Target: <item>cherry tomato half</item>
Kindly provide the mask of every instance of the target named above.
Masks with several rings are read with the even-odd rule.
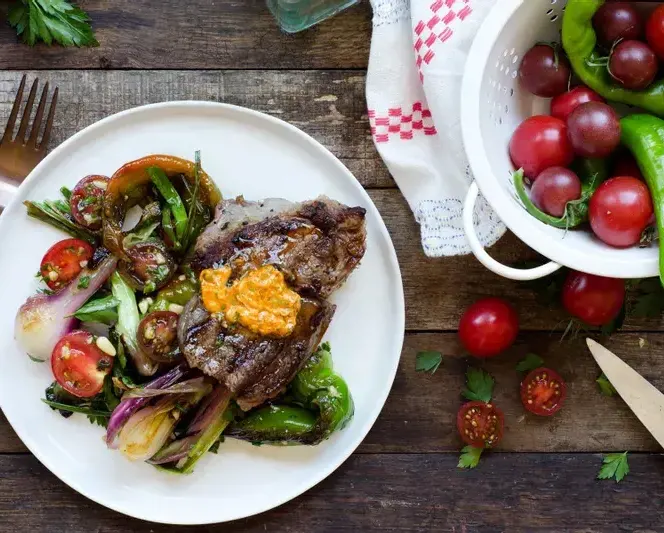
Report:
[[[51,290],[57,291],[61,289],[71,282],[82,270],[93,255],[94,251],[93,247],[88,243],[79,239],[66,239],[53,245],[46,253],[41,261],[40,272],[43,279]]]
[[[102,222],[102,215],[103,199],[109,180],[107,177],[98,175],[90,175],[79,181],[72,191],[70,202],[71,213],[76,222],[81,225],[92,230],[97,230],[101,228]]]
[[[585,86],[578,86],[554,98],[551,103],[551,115],[564,121],[566,121],[568,117],[576,108],[585,103],[593,101],[604,103],[605,101],[600,95]]]
[[[457,429],[462,439],[466,444],[477,447],[491,447],[496,445],[502,439],[504,431],[504,417],[503,413],[499,408],[492,404],[479,401],[472,401],[462,405],[457,414]]]
[[[664,5],[660,5],[651,15],[646,24],[646,36],[648,43],[660,59],[664,61]]]
[[[569,314],[592,326],[600,326],[608,324],[617,317],[621,310],[625,299],[625,281],[621,279],[602,277],[575,271],[570,271],[563,286],[562,295],[562,303]]]
[[[651,196],[648,188],[645,183],[637,178],[625,176],[612,178],[601,184],[591,198],[589,205],[589,219],[591,227],[596,236],[610,246],[619,247],[628,247],[638,244],[645,228],[649,225],[654,211]]]
[[[508,349],[514,342],[517,336],[519,328],[518,315],[511,305],[499,298],[487,298],[478,301],[468,307],[462,316],[459,325],[459,335],[461,342],[467,351],[472,355],[479,358],[493,357]]]
[[[572,162],[574,155],[571,143],[568,138],[567,126],[562,120],[549,116],[540,115],[528,118],[518,126],[509,143],[509,151],[511,159],[516,168],[523,168],[525,176],[533,180],[543,171],[549,167],[558,166],[567,167]]]
[[[51,365],[54,376],[58,383],[66,390],[77,397],[86,398],[94,396],[100,392],[103,386],[104,379],[110,372],[113,366],[114,358],[99,349],[92,334],[86,331],[76,330],[63,337],[56,345],[52,353]]]
[[[178,356],[177,327],[179,315],[173,312],[167,311],[156,311],[150,313],[143,318],[138,327],[137,339],[142,351],[152,359],[161,362],[173,362]]]
[[[551,416],[562,408],[566,395],[566,386],[564,380],[554,371],[547,368],[537,368],[528,374],[521,383],[520,392],[522,403],[527,410],[537,415],[544,416]]]

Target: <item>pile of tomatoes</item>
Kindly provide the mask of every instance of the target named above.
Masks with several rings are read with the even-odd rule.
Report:
[[[610,159],[610,177],[595,190],[589,200],[588,218],[593,232],[602,242],[614,247],[623,248],[638,245],[645,230],[654,223],[653,201],[633,156],[619,150],[621,130],[618,114],[600,95],[583,85],[569,89],[572,70],[561,49],[547,44],[537,44],[525,54],[519,69],[520,84],[527,90],[538,97],[552,98],[549,115],[528,117],[514,132],[509,145],[509,153],[516,168],[523,168],[524,174],[531,184],[531,201],[543,212],[554,217],[564,217],[568,203],[582,199],[582,180],[570,167],[575,158],[589,158]],[[629,2],[608,2],[595,14],[594,23],[600,45],[607,49],[608,71],[618,84],[632,90],[645,90],[653,81],[659,69],[659,59],[664,60],[664,6],[659,6],[645,23]]]
[[[461,343],[470,355],[477,358],[488,358],[498,356],[513,345],[519,330],[518,314],[509,303],[499,298],[486,298],[476,302],[466,309],[461,318],[458,331]],[[596,276],[570,270],[563,284],[561,302],[569,314],[589,325],[596,326],[608,324],[620,314],[625,298],[625,280]],[[463,441],[469,445],[482,448],[495,446],[502,438],[504,430],[504,415],[501,409],[491,402],[472,401],[462,405],[457,415],[457,429]],[[520,395],[523,406],[527,411],[540,416],[551,416],[561,409],[566,397],[566,385],[562,377],[552,369],[541,367],[533,370],[524,377],[520,385]]]

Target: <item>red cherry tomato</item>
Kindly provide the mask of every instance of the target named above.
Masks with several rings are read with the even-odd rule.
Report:
[[[533,180],[544,170],[553,166],[567,167],[572,162],[574,155],[571,143],[568,138],[567,127],[562,120],[549,116],[540,115],[528,118],[516,129],[510,141],[509,148],[511,159],[516,168],[523,168],[525,176]]]
[[[70,207],[72,215],[76,222],[81,225],[92,230],[97,230],[101,228],[102,220],[102,215],[103,199],[109,180],[106,176],[91,175],[80,180],[73,190],[70,200]]]
[[[46,253],[41,262],[40,271],[42,277],[50,289],[56,291],[61,289],[71,282],[81,271],[85,267],[95,251],[90,244],[80,239],[65,239],[52,246]]]
[[[167,311],[155,311],[146,315],[139,324],[137,334],[137,340],[142,351],[152,359],[161,362],[172,362],[179,357],[177,335],[177,328],[179,315],[173,312]]]
[[[493,357],[506,350],[514,343],[519,329],[518,316],[515,310],[506,302],[498,298],[485,298],[474,303],[466,310],[461,318],[459,326],[459,335],[461,342],[467,351],[472,355],[479,358]]]
[[[664,60],[664,5],[660,5],[651,15],[647,22],[646,29],[646,36],[648,43],[660,59],[660,60]]]
[[[57,382],[66,390],[77,397],[86,398],[94,396],[100,392],[103,386],[104,379],[112,369],[114,358],[99,349],[96,344],[94,336],[89,332],[78,330],[68,334],[59,341],[53,351],[51,359],[52,371]]]
[[[605,101],[600,95],[585,86],[578,86],[554,98],[551,103],[551,115],[564,121],[566,121],[568,117],[578,106],[591,101],[604,103]]]
[[[562,408],[566,395],[566,385],[563,379],[553,370],[546,368],[538,368],[529,373],[522,381],[520,389],[521,400],[525,408],[529,411],[537,415],[544,416],[551,416]]]
[[[541,173],[534,182],[531,189],[531,198],[534,204],[542,211],[552,216],[561,217],[564,215],[568,202],[578,200],[582,194],[582,186],[581,181],[575,173],[570,170],[563,167],[551,167]]]
[[[589,158],[604,158],[609,156],[620,143],[621,131],[620,120],[614,109],[607,104],[596,102],[588,102],[577,107],[568,117],[567,124],[569,139],[576,155]]]
[[[641,181],[632,177],[614,177],[601,184],[591,198],[589,205],[589,219],[591,227],[596,236],[607,244],[616,247],[628,247],[639,243],[642,233],[649,223],[653,214],[653,205],[648,187]]]
[[[566,91],[571,73],[571,68],[569,62],[562,52],[546,44],[538,44],[531,48],[524,56],[519,68],[519,76],[521,84],[532,94],[542,97],[554,97]]]
[[[567,277],[562,289],[562,303],[569,314],[592,326],[600,326],[608,324],[618,316],[622,308],[625,297],[625,282],[621,279],[602,277],[575,271],[571,271]]]
[[[491,447],[495,445],[502,439],[504,431],[504,416],[502,412],[499,408],[492,404],[479,401],[473,401],[462,405],[457,415],[457,429],[463,441],[470,446],[479,447]]]
[[[625,151],[619,155],[613,165],[613,169],[610,177],[621,177],[629,176],[644,182],[644,179],[637,162],[633,156],[629,152]]]

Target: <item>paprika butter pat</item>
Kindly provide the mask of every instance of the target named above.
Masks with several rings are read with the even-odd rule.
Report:
[[[209,312],[221,315],[227,324],[237,323],[258,334],[267,336],[286,337],[294,331],[301,305],[301,297],[287,286],[282,272],[269,264],[251,271],[229,285],[232,270],[228,265],[215,269],[205,269],[200,273],[201,296],[203,304]]]

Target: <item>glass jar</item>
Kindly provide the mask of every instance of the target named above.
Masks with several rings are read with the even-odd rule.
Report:
[[[276,18],[279,24],[284,31],[291,33],[297,32],[305,29],[325,19],[358,2],[360,0],[267,0],[267,4],[270,10]]]

